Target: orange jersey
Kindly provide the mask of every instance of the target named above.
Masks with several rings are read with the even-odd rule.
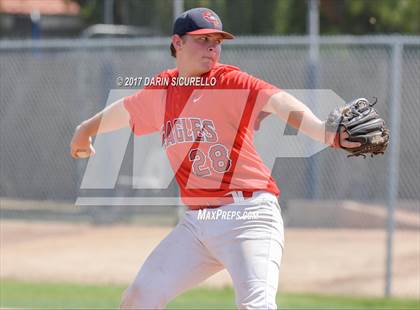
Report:
[[[264,190],[279,196],[280,191],[271,175],[271,171],[264,165],[253,144],[254,132],[259,126],[260,122],[267,114],[261,110],[271,95],[281,90],[240,70],[236,67],[218,64],[212,70],[198,78],[188,79],[179,79],[177,69],[164,71],[155,78],[156,83],[124,99],[124,105],[130,115],[130,125],[136,136],[159,131],[162,136],[162,144],[166,152],[179,186],[182,200],[191,209],[196,209],[223,204],[223,198],[232,191],[245,191],[250,192]]]

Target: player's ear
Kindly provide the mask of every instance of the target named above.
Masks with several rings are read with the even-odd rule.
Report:
[[[176,34],[172,36],[172,42],[171,42],[174,47],[176,50],[177,51],[181,49],[183,44],[183,40],[182,39],[179,35]]]

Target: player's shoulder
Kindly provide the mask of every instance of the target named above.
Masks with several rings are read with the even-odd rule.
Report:
[[[239,72],[241,69],[239,67],[231,65],[219,63],[217,65],[216,64],[212,70],[215,73],[221,74],[225,74],[231,72]]]
[[[250,74],[242,70],[238,67],[229,65],[219,64],[215,69],[214,76],[216,76],[221,84],[225,87],[240,88],[250,88],[257,82],[261,80]]]
[[[231,77],[241,73],[242,72],[240,68],[236,66],[218,63],[211,71],[210,75],[219,79],[229,77]]]
[[[177,76],[178,74],[178,70],[175,68],[171,69],[167,69],[160,72],[157,76],[163,78],[172,78]]]

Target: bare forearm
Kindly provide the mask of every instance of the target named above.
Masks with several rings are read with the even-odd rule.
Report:
[[[274,113],[290,125],[315,140],[326,143],[325,132],[325,122],[321,121],[305,104],[293,96],[283,91],[272,96],[264,109],[266,112]]]
[[[129,126],[129,114],[123,105],[123,99],[122,99],[115,102],[98,113],[89,119],[81,123],[76,129],[70,143],[70,154],[74,159],[89,157],[96,153],[91,143],[92,141],[91,137],[99,134],[108,132]]]
[[[127,127],[129,124],[129,115],[123,105],[123,99],[120,99],[107,107],[89,119],[82,122],[79,126],[84,133],[89,136],[94,136],[98,134],[109,132],[113,131],[118,129]]]

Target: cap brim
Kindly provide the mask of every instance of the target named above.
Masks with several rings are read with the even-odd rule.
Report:
[[[210,29],[200,29],[185,33],[191,35],[210,34],[212,34],[217,33],[223,35],[223,38],[226,39],[234,39],[235,37],[231,34],[227,32],[220,30],[214,29],[208,28]]]

